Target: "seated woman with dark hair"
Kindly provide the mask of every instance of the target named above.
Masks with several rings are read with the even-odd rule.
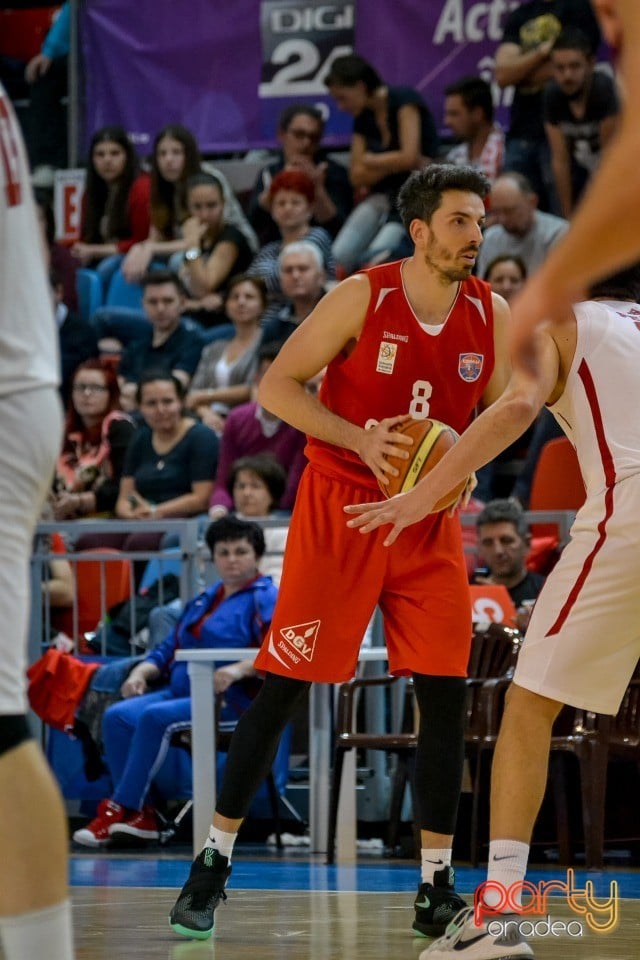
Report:
[[[106,258],[112,258],[110,266],[102,275],[105,283],[117,268],[120,255],[124,255],[133,245],[147,238],[150,227],[150,176],[140,172],[137,154],[125,130],[120,126],[105,126],[94,133],[90,143],[79,240],[72,246],[72,254],[84,265],[96,266],[102,261],[106,269]]]
[[[173,733],[191,727],[191,700],[187,663],[176,661],[175,653],[178,648],[259,647],[266,636],[274,609],[277,591],[271,579],[259,573],[258,564],[265,550],[263,533],[258,524],[226,517],[209,525],[205,538],[220,579],[186,606],[177,623],[164,642],[133,668],[121,689],[123,700],[106,709],[102,724],[105,758],[115,787],[112,797],[99,803],[97,815],[86,827],[75,832],[72,840],[84,846],[99,847],[118,839],[146,841],[159,839],[159,830],[153,803],[153,777],[160,767]],[[260,685],[251,659],[218,665],[214,675],[214,690],[222,700],[220,720],[231,729],[258,691]]]
[[[140,380],[137,390],[138,405],[145,423],[138,431],[127,450],[116,508],[116,516],[126,519],[157,519],[189,517],[206,514],[216,469],[218,453],[218,439],[213,431],[184,413],[185,388],[179,379],[169,373],[149,371]]]
[[[280,463],[271,454],[259,454],[240,458],[232,466],[227,485],[233,500],[233,507],[236,515],[244,519],[260,520],[280,516],[284,517],[282,525],[275,526],[269,525],[264,528],[266,547],[266,554],[261,564],[262,572],[271,576],[276,584],[279,585],[282,571],[283,556],[288,532],[288,512],[277,509],[286,489],[287,475]]]
[[[261,319],[265,310],[267,297],[265,284],[262,278],[239,274],[230,281],[225,303],[226,315],[233,324],[228,335],[214,340],[204,348],[192,379],[187,397],[187,405],[196,412],[206,424],[218,433],[222,433],[225,418],[231,408],[250,400],[251,385],[258,363],[258,351],[262,336]]]
[[[81,364],[74,373],[71,388],[71,397],[66,414],[62,449],[57,461],[53,492],[50,499],[54,517],[58,520],[75,519],[83,516],[112,515],[115,508],[126,449],[135,431],[133,420],[120,408],[120,392],[115,371],[108,362],[100,359],[92,359]]]
[[[527,269],[523,260],[517,255],[502,254],[496,257],[488,264],[483,277],[491,286],[492,290],[505,298],[509,303],[523,286],[527,276]]]
[[[182,226],[183,236],[188,247],[184,253],[175,254],[171,259],[172,268],[177,270],[188,295],[183,310],[205,326],[213,326],[227,321],[223,308],[225,294],[231,277],[244,272],[254,256],[246,238],[238,228],[225,221],[225,204],[223,187],[219,179],[211,174],[203,172],[189,178],[186,185],[186,199],[189,216]]]

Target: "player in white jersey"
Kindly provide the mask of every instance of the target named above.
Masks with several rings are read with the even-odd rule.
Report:
[[[640,265],[591,287],[592,300],[576,305],[568,318],[536,332],[536,376],[516,370],[504,394],[471,425],[456,444],[414,490],[381,503],[345,508],[357,518],[348,522],[366,534],[381,525],[393,524],[385,542],[393,543],[404,527],[422,518],[453,485],[510,445],[530,424],[545,401],[574,444],[586,487],[586,502],[576,515],[569,542],[542,590],[529,624],[508,697],[493,764],[488,885],[483,885],[479,910],[463,911],[445,934],[422,954],[420,960],[445,960],[454,956],[476,960],[523,960],[534,954],[520,933],[517,918],[507,916],[521,902],[515,890],[509,902],[504,891],[524,880],[532,830],[544,794],[552,724],[565,703],[596,712],[615,714],[640,656],[640,510],[640,419],[634,414],[640,407]],[[500,923],[476,925],[476,918],[496,910]]]
[[[52,307],[24,149],[16,118],[4,90],[0,87],[0,862],[0,936],[6,960],[72,960],[73,952],[67,881],[67,839],[65,814],[59,791],[40,748],[30,734],[26,719],[25,673],[29,611],[29,564],[34,529],[50,484],[55,461],[61,442],[62,419],[59,399],[57,343]]]

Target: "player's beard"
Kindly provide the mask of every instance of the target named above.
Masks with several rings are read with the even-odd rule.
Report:
[[[440,276],[445,284],[466,280],[471,274],[473,269],[473,264],[460,264],[455,262],[456,254],[452,254],[446,247],[439,243],[435,235],[431,233],[424,255],[426,265]]]

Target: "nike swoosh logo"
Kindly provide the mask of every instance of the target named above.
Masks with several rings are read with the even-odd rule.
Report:
[[[439,865],[443,865],[444,861],[441,859],[436,860],[426,859],[426,862],[435,864]]]
[[[496,862],[505,860],[510,859],[516,859],[516,855],[508,855],[500,856],[494,855],[493,857],[493,861]]]
[[[431,904],[429,899],[425,897],[422,902],[416,901],[414,905],[416,907],[421,907],[428,908],[432,905]]]
[[[487,938],[487,934],[483,934],[463,941],[459,941],[453,945],[453,951],[461,951],[466,949],[483,940]]]

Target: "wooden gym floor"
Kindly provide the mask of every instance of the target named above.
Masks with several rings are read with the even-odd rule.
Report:
[[[375,857],[363,858],[354,866],[327,867],[320,858],[298,852],[288,855],[244,853],[241,848],[234,858],[228,901],[217,908],[215,937],[207,942],[188,941],[174,935],[167,923],[168,912],[189,870],[188,855],[151,852],[145,855],[72,855],[71,877],[77,960],[248,960],[415,960],[430,941],[412,938],[412,901],[418,881],[418,864]],[[637,871],[612,868],[599,873],[576,872],[577,885],[583,886],[586,878],[594,880],[596,897],[608,896],[610,880],[617,880],[620,888],[619,923],[615,931],[606,935],[591,933],[583,920],[584,936],[568,935],[533,939],[538,960],[636,960],[640,955],[640,875]],[[484,871],[457,867],[457,889],[471,902],[474,888],[484,879]],[[550,908],[552,919],[579,920],[565,902],[555,898]],[[566,878],[566,873],[545,869],[529,874],[531,880]]]

